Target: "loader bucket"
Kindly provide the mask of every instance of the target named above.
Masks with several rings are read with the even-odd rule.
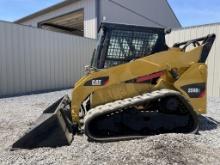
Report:
[[[25,134],[18,140],[12,145],[12,149],[29,149],[41,147],[58,147],[66,145],[70,145],[73,139],[73,135],[71,130],[70,113],[69,115],[70,105],[70,100],[68,96],[67,95],[57,101],[45,110],[43,113]]]

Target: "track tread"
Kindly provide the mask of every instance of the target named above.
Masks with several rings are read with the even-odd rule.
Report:
[[[176,96],[180,98],[186,105],[189,110],[190,108],[191,113],[193,113],[195,120],[197,120],[197,116],[191,105],[188,102],[178,91],[166,89],[162,89],[160,90],[154,91],[151,93],[147,93],[130,98],[122,99],[124,100],[119,100],[103,105],[98,106],[89,110],[85,116],[83,121],[83,125],[81,129],[83,130],[90,140],[99,141],[108,141],[123,140],[136,138],[140,138],[143,136],[123,137],[115,137],[97,138],[92,136],[89,131],[88,128],[90,121],[99,116],[104,114],[113,115],[126,108],[132,106],[143,103],[144,102],[149,102],[153,100],[168,96]],[[191,133],[193,133],[197,132],[198,128],[198,123],[195,127],[194,131]]]

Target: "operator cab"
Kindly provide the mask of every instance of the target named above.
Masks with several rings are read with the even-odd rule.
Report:
[[[165,30],[161,28],[142,27],[142,26],[127,25],[108,23],[102,23],[99,30],[98,39],[97,45],[93,55],[91,63],[91,67],[97,69],[102,69],[126,63],[132,60],[142,57],[150,55],[154,53],[167,50],[168,48],[165,42]]]

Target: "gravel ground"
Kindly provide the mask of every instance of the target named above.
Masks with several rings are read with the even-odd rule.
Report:
[[[218,121],[220,121],[220,98],[209,98],[208,103],[208,108],[209,114],[204,117],[201,117],[201,123],[200,134],[198,135],[168,134],[148,137],[144,139],[109,143],[89,143],[85,137],[81,136],[76,136],[71,146],[67,146],[54,149],[55,148],[42,148],[31,150],[22,150],[10,151],[11,144],[18,139],[42,112],[47,106],[65,94],[70,94],[70,90],[35,95],[16,97],[12,98],[0,99],[0,164],[81,164],[219,164],[220,160],[220,129]]]

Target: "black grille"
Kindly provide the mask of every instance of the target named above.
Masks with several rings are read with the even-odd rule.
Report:
[[[116,30],[111,31],[111,35],[108,48],[106,60],[105,67],[113,66],[114,65],[118,65],[122,63],[125,63],[133,59],[134,59],[151,54],[155,46],[156,42],[158,38],[158,34],[153,33],[149,32],[140,32],[130,31]]]

